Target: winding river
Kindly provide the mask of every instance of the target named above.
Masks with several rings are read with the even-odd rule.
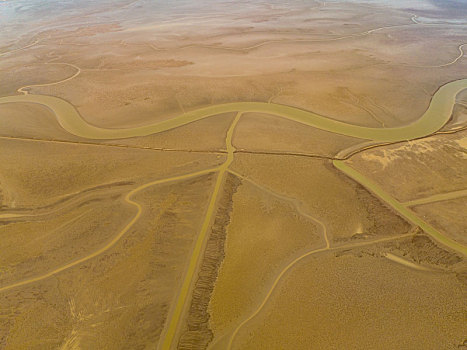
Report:
[[[142,185],[128,193],[124,200],[138,208],[135,216],[107,245],[77,260],[56,268],[43,274],[0,287],[0,292],[43,280],[97,256],[114,246],[139,218],[142,211],[141,205],[130,198],[136,193],[148,187],[170,181],[177,181],[216,171],[217,177],[215,188],[210,200],[207,214],[189,262],[189,266],[167,327],[161,341],[161,349],[170,349],[173,343],[199,261],[203,245],[214,211],[217,198],[224,176],[233,160],[235,149],[232,143],[234,128],[243,112],[260,112],[282,117],[299,123],[342,135],[375,141],[390,142],[408,140],[430,135],[442,128],[450,119],[457,94],[467,88],[467,79],[461,79],[446,84],[439,88],[433,96],[427,110],[418,120],[405,126],[392,128],[372,128],[348,124],[311,112],[288,106],[270,103],[250,102],[226,103],[199,109],[185,113],[177,117],[148,125],[124,129],[110,129],[97,127],[87,123],[70,103],[57,97],[42,95],[31,95],[21,89],[17,90],[27,94],[0,98],[0,103],[34,103],[43,105],[52,110],[61,126],[70,133],[87,139],[117,139],[150,135],[168,130],[218,114],[229,112],[237,112],[237,116],[228,131],[226,138],[227,160],[217,168],[155,181]],[[334,160],[334,166],[370,190],[408,220],[421,228],[438,241],[467,256],[467,248],[442,234],[411,211],[406,204],[398,202],[376,184],[343,162]],[[232,346],[235,337],[241,327],[259,313],[284,274],[304,258],[312,254],[331,249],[326,233],[326,229],[323,224],[323,231],[326,247],[310,251],[290,263],[278,276],[263,302],[255,312],[237,326],[228,339],[228,349]]]
[[[429,135],[437,131],[445,125],[451,116],[456,96],[462,90],[467,88],[467,78],[447,83],[438,89],[432,98],[429,107],[421,117],[414,122],[404,126],[391,128],[371,128],[345,123],[311,112],[288,106],[270,103],[252,102],[241,102],[220,104],[191,111],[171,119],[143,126],[124,129],[111,129],[97,127],[87,123],[70,103],[57,97],[42,95],[21,95],[4,97],[0,98],[0,104],[20,102],[41,104],[52,110],[61,126],[70,133],[87,139],[116,139],[150,135],[168,130],[218,114],[229,112],[256,112],[265,113],[281,117],[310,126],[338,134],[369,140],[387,142],[409,140]]]

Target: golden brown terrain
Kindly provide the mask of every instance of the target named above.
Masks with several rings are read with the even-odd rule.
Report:
[[[259,315],[249,323],[245,324],[236,337],[233,348],[244,349],[270,348],[331,349],[345,348],[352,349],[392,349],[396,348],[417,349],[455,349],[458,344],[455,334],[462,334],[465,330],[463,307],[465,294],[456,275],[447,271],[460,268],[460,258],[432,248],[433,243],[423,235],[399,240],[394,243],[384,243],[342,250],[338,249],[328,253],[314,256],[298,264],[283,281]],[[383,257],[390,252],[406,254],[404,259],[418,259],[415,266],[404,266]],[[426,254],[436,254],[440,257],[435,261],[430,261]],[[437,329],[437,332],[426,333],[426,329]],[[420,263],[427,270],[417,270]]]
[[[467,349],[467,229],[465,221],[467,190],[467,20],[467,4],[463,1],[362,1],[196,1],[159,2],[146,0],[62,1],[0,0],[0,350],[16,349],[216,349]],[[308,111],[305,120],[296,116]]]

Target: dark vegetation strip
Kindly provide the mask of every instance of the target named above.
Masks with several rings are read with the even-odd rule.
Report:
[[[232,198],[238,187],[242,183],[240,179],[229,173],[226,177],[225,187],[221,198],[219,204],[215,219],[208,240],[196,283],[193,290],[191,303],[186,320],[184,330],[179,340],[178,350],[189,350],[206,349],[208,345],[213,339],[213,333],[209,326],[209,317],[208,308],[217,278],[220,266],[225,256],[224,246],[226,238],[226,232],[233,206],[233,202]]]

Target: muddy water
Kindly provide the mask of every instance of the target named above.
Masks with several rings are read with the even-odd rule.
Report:
[[[416,121],[405,126],[392,128],[371,128],[354,125],[330,119],[324,116],[292,107],[270,103],[250,102],[244,102],[221,104],[188,112],[177,117],[152,124],[138,127],[123,129],[111,129],[101,128],[88,124],[71,104],[64,100],[56,97],[41,95],[34,95],[12,96],[0,98],[0,103],[22,102],[35,103],[45,105],[53,111],[62,127],[72,134],[89,139],[117,139],[148,135],[165,131],[214,115],[229,112],[259,112],[278,116],[310,126],[335,133],[363,139],[378,141],[399,141],[412,139],[428,135],[440,129],[450,118],[457,94],[462,90],[467,88],[467,78],[444,84],[434,95],[426,112]]]
[[[426,222],[415,214],[409,207],[398,201],[385,191],[381,187],[359,172],[343,162],[342,161],[334,160],[333,165],[351,178],[365,187],[389,205],[410,222],[419,227],[437,241],[445,245],[466,256],[467,256],[467,247],[466,247],[450,238],[444,235],[434,227]]]

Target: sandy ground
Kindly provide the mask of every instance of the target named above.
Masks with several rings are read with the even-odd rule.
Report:
[[[140,184],[153,179],[162,178],[189,173],[197,170],[214,167],[223,161],[217,154],[210,154],[183,152],[177,153],[176,157],[170,153],[154,152],[150,150],[129,149],[96,145],[82,145],[45,142],[2,139],[0,157],[2,164],[2,172],[1,177],[3,202],[4,206],[12,209],[42,206],[54,203],[66,196],[78,193],[90,188],[122,181],[129,181]]]
[[[352,157],[350,164],[356,168],[362,170],[401,201],[408,201],[457,190],[465,189],[467,181],[467,175],[465,171],[466,151],[466,130],[453,134],[442,134],[419,140],[412,141],[363,152]]]
[[[205,176],[188,181],[182,185],[166,185],[148,190],[135,198],[146,206],[144,216],[126,237],[112,250],[91,262],[65,272],[57,279],[52,279],[23,290],[3,293],[2,304],[15,311],[2,320],[2,329],[8,337],[8,343],[40,349],[47,348],[57,348],[65,344],[69,347],[77,346],[87,348],[124,348],[157,343],[170,302],[175,294],[187,255],[198,229],[207,200],[212,178]],[[40,302],[31,303],[28,293],[40,298]],[[60,315],[60,319],[52,320],[48,317],[54,312]],[[48,330],[50,321],[58,324],[54,331]],[[68,239],[66,243],[77,249],[76,243]],[[28,338],[24,338],[23,329],[29,329]],[[54,285],[52,294],[50,288],[50,280]],[[96,228],[95,232],[103,233],[101,229]],[[114,216],[122,214],[114,210]],[[60,250],[57,254],[61,255],[64,250]],[[85,253],[84,246],[81,254]],[[58,266],[59,261],[53,263]]]
[[[225,140],[227,131],[233,120],[234,114],[227,113],[227,114],[216,115],[172,130],[144,137],[138,137],[127,139],[110,141],[105,143],[152,148],[157,148],[193,151],[216,152],[225,151]]]
[[[464,254],[431,238],[382,199],[332,165],[337,158],[364,175],[445,236],[463,245],[467,244],[465,223],[467,90],[457,94],[451,117],[441,132],[419,139],[381,145],[320,130],[259,112],[219,114],[160,133],[141,137],[111,140],[87,139],[68,134],[47,106],[29,103],[0,103],[0,349],[292,349],[458,349],[467,346],[465,323],[467,272]],[[351,124],[375,128],[405,126],[422,116],[439,86],[465,77],[467,65],[466,8],[463,2],[430,0],[407,1],[240,1],[179,1],[172,3],[143,0],[63,1],[6,0],[0,2],[0,97],[38,93],[68,100],[89,124],[106,128],[129,128],[166,120],[200,108],[228,102],[262,102],[288,105]],[[179,305],[180,320],[173,318]]]
[[[261,294],[251,292],[265,289],[287,261],[292,257],[320,244],[320,225],[309,218],[297,213],[294,204],[263,191],[252,184],[245,181],[235,194],[233,210],[230,224],[227,228],[227,239],[225,245],[226,255],[219,274],[210,306],[212,315],[211,327],[215,333],[222,333],[234,324],[235,320],[246,316],[248,312],[261,298]]]
[[[454,349],[463,341],[462,334],[465,330],[462,321],[465,310],[465,303],[461,300],[465,295],[465,286],[453,274],[446,271],[427,273],[408,268],[378,255],[380,249],[370,246],[364,249],[340,251],[310,258],[302,262],[286,277],[281,285],[273,294],[270,301],[258,316],[238,334],[233,349],[283,348],[306,349],[314,348],[383,349],[405,348],[410,349],[422,348],[433,349],[437,348]],[[447,288],[440,289],[439,284],[444,284]],[[441,325],[439,321],[440,317],[444,320]]]
[[[467,224],[464,219],[463,216],[458,214],[463,211],[467,204],[467,195],[459,198],[443,201],[421,205],[414,207],[414,211],[425,218],[436,227],[439,227],[446,235],[450,236],[457,241],[463,244],[467,244]]]
[[[362,140],[342,135],[337,135],[311,127],[304,126],[295,122],[268,115],[256,113],[246,113],[242,118],[237,127],[237,136],[235,139],[235,145],[238,150],[269,152],[279,152],[302,153],[327,157],[333,157],[341,150],[356,145],[363,144]]]
[[[330,239],[337,243],[380,236],[403,234],[412,227],[397,215],[385,207],[382,203],[366,190],[339,173],[333,168],[329,160],[304,157],[286,156],[281,157],[281,166],[277,166],[277,155],[268,155],[243,154],[239,153],[231,168],[246,177],[272,191],[297,200],[303,208],[306,213],[321,220],[327,228]]]

